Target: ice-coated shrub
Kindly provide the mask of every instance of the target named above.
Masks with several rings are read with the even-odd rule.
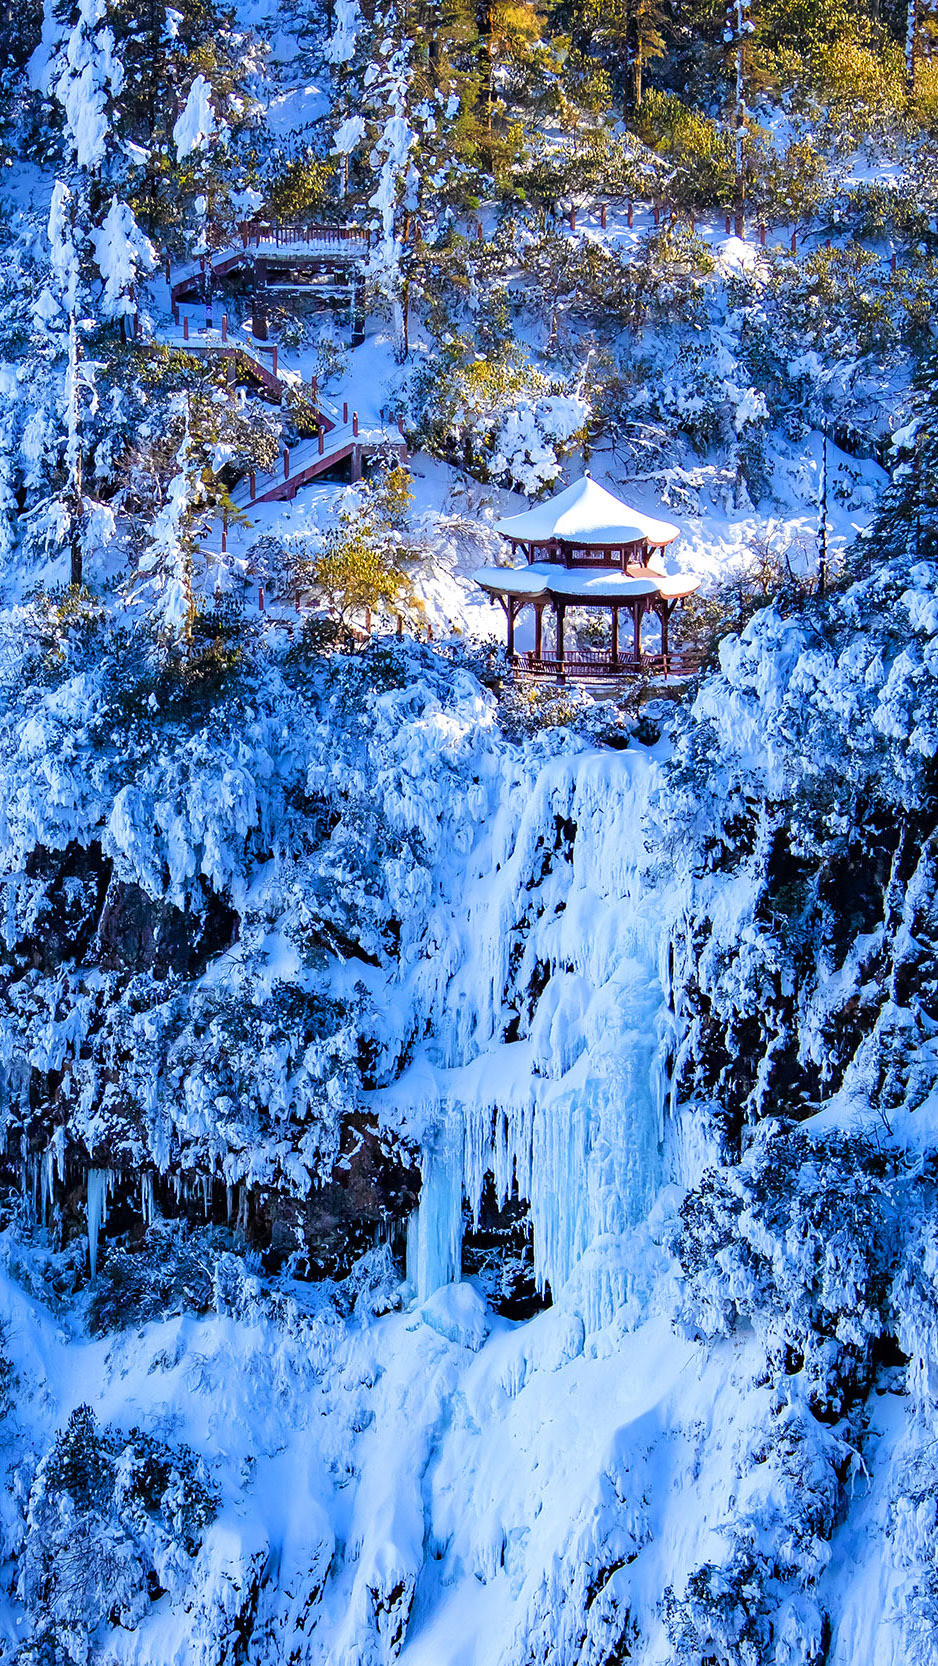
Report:
[[[751,1322],[763,1338],[771,1373],[803,1373],[812,1405],[821,1416],[835,1418],[868,1388],[877,1343],[888,1326],[887,1301],[897,1257],[896,1157],[865,1137],[838,1136],[822,1141],[773,1119],[759,1125],[739,1165],[709,1172],[685,1200],[675,1247],[685,1276],[678,1321],[689,1334],[711,1337],[730,1335],[741,1320]]]
[[[69,1661],[81,1666],[88,1660],[91,1634],[104,1620],[131,1630],[140,1623],[151,1602],[166,1589],[180,1594],[188,1581],[203,1532],[216,1513],[218,1497],[202,1461],[187,1447],[170,1448],[137,1429],[124,1436],[116,1429],[99,1426],[89,1405],[78,1406],[36,1469],[27,1500],[24,1546],[19,1560],[17,1590],[36,1636],[54,1639]]]
[[[214,1265],[219,1255],[228,1251],[231,1234],[220,1228],[188,1229],[183,1222],[154,1220],[140,1243],[131,1248],[117,1245],[108,1248],[91,1293],[88,1312],[91,1331],[101,1333],[166,1317],[184,1311],[206,1312],[212,1307]]]
[[[489,358],[453,348],[445,360],[426,372],[421,396],[419,424],[429,446],[443,454],[457,456],[485,478],[503,482],[534,497],[560,476],[562,457],[575,446],[589,418],[589,405],[582,387],[547,378],[516,350]]]

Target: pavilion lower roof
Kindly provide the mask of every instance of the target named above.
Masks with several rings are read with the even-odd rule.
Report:
[[[660,596],[669,599],[678,599],[694,594],[701,580],[692,574],[662,574],[643,567],[634,566],[623,572],[617,569],[561,568],[554,563],[536,562],[523,567],[486,566],[473,575],[477,583],[490,593],[520,600],[558,600],[568,604],[599,605],[628,605],[639,599]]]

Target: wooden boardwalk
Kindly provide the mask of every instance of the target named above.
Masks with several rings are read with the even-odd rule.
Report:
[[[167,260],[166,277],[173,306],[186,297],[194,297],[204,290],[206,279],[221,278],[239,268],[249,268],[265,287],[268,265],[285,265],[348,273],[367,258],[371,234],[357,227],[337,227],[312,224],[279,225],[245,222],[241,229],[241,241],[210,251],[195,260],[175,265]]]
[[[304,382],[301,372],[287,363],[278,345],[264,346],[239,332],[233,335],[228,331],[226,319],[219,330],[213,327],[196,327],[191,319],[184,318],[170,328],[161,330],[156,340],[159,345],[198,356],[227,359],[241,366],[244,372],[280,402],[288,389],[303,390],[316,412],[323,427],[330,431],[340,419],[339,410],[320,393],[316,385]]]
[[[407,447],[399,425],[373,424],[361,425],[355,416],[352,421],[339,424],[329,432],[282,452],[273,472],[249,471],[230,494],[232,505],[244,512],[256,504],[292,498],[298,489],[347,459],[351,459],[351,477],[353,481],[361,478],[364,459],[391,450],[402,464],[408,460]]]

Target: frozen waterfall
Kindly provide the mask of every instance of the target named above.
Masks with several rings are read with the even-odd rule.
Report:
[[[459,1275],[463,1203],[477,1214],[486,1175],[491,1172],[500,1203],[516,1188],[530,1204],[537,1279],[556,1298],[575,1279],[585,1319],[595,1327],[627,1296],[629,1253],[624,1239],[646,1216],[661,1181],[667,1051],[674,1026],[660,967],[666,925],[644,826],[648,795],[659,765],[653,753],[587,751],[547,762],[529,780],[511,783],[487,839],[475,849],[461,891],[453,890],[453,936],[464,948],[440,996],[439,1041],[410,1078],[421,1083],[425,1113],[436,1131],[425,1144],[422,1199],[408,1238],[408,1272],[420,1298]],[[584,1273],[591,1247],[603,1239],[595,1276]]]

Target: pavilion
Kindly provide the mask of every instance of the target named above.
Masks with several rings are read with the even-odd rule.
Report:
[[[686,675],[699,667],[695,655],[669,649],[669,626],[675,607],[698,588],[700,580],[691,574],[667,574],[662,554],[678,535],[678,528],[627,506],[587,475],[549,500],[515,516],[498,521],[495,528],[526,561],[524,566],[488,566],[475,573],[475,580],[505,610],[509,658],[516,669],[537,676],[591,680],[634,674]],[[611,614],[611,649],[600,652],[565,650],[565,615],[569,608],[599,609]],[[515,624],[524,607],[534,608],[534,653],[515,654]],[[650,614],[660,624],[660,651],[649,654],[642,648],[642,622]],[[547,608],[554,614],[554,653],[544,654],[543,625]],[[631,623],[630,640],[622,647],[621,614]]]

